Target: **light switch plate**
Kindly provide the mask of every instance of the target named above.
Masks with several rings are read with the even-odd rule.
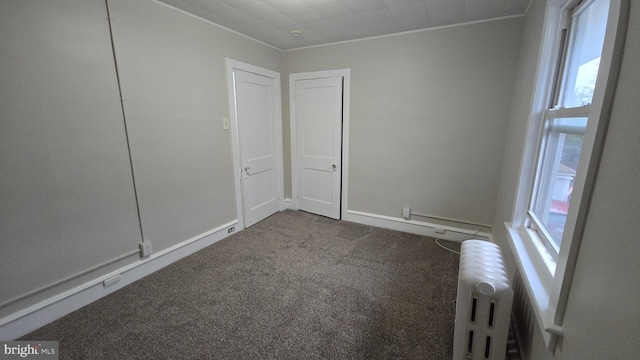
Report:
[[[230,122],[229,118],[224,118],[222,119],[223,123],[223,129],[227,130],[230,129]]]

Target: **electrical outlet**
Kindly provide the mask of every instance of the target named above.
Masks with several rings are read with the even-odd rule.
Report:
[[[405,219],[409,219],[411,215],[411,208],[407,206],[403,208],[403,218]]]
[[[140,256],[144,258],[152,254],[152,246],[150,241],[147,240],[140,243],[139,242]]]
[[[439,228],[435,228],[434,231],[437,234],[445,234],[445,229]]]
[[[229,229],[228,227],[228,232],[229,234],[234,232],[235,231],[235,227],[230,227]]]

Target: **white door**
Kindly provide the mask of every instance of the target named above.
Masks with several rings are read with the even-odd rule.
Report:
[[[240,146],[242,203],[244,219],[244,226],[248,227],[279,211],[281,194],[279,190],[278,143],[277,109],[279,97],[277,93],[276,79],[240,70],[234,68],[235,102],[239,142]]]
[[[341,175],[342,171],[341,162],[342,125],[343,105],[343,81],[341,76],[327,78],[295,80],[295,112],[297,167],[297,191],[298,209],[336,219],[340,219]]]

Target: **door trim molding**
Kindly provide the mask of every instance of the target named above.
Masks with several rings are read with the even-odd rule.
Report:
[[[292,200],[290,208],[298,210],[298,167],[296,162],[297,156],[296,118],[295,99],[295,82],[299,80],[319,79],[333,77],[343,77],[343,103],[342,126],[342,157],[341,200],[341,220],[347,215],[348,205],[349,143],[349,126],[350,104],[350,68],[345,69],[341,69],[322,71],[298,73],[289,74],[289,94],[290,116],[290,130],[289,135],[291,148],[291,152]]]
[[[255,74],[274,79],[276,84],[276,162],[276,168],[278,192],[280,210],[284,210],[287,206],[284,201],[283,156],[282,122],[281,99],[281,86],[280,73],[267,69],[235,60],[226,58],[227,87],[228,91],[231,142],[235,190],[236,208],[238,223],[237,230],[241,230],[245,228],[244,216],[242,199],[240,142],[235,95],[234,71],[239,70]]]

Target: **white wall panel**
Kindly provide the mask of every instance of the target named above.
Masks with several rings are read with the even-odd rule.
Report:
[[[225,61],[227,57],[279,71],[279,52],[163,5],[145,0],[109,0],[112,15],[115,47],[120,74],[139,201],[145,237],[153,243],[154,251],[167,248],[179,242],[215,228],[236,218],[234,181],[230,139],[230,132],[222,128],[222,117],[229,117]]]
[[[12,1],[0,1],[0,164],[0,275],[0,303],[4,303],[0,315],[4,314],[18,303],[5,303],[136,250],[140,237],[133,186],[104,0]],[[28,299],[32,301],[47,295],[46,291]]]

